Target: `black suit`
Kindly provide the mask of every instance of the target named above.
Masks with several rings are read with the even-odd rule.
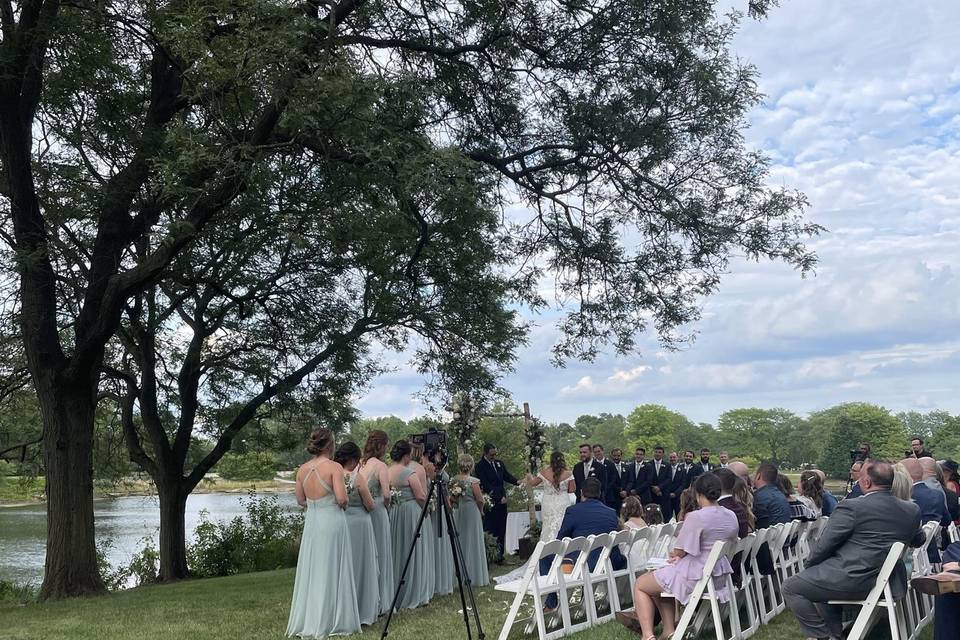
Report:
[[[609,507],[618,512],[622,503],[620,496],[621,479],[615,464],[612,460],[605,458],[602,463],[595,460],[593,462],[593,467],[597,472],[597,478],[600,480],[602,488],[602,501]]]
[[[690,486],[697,477],[711,471],[717,467],[709,463],[704,464],[698,460],[692,467],[687,474],[687,486]]]
[[[672,508],[669,495],[671,482],[670,463],[666,460],[661,460],[659,474],[656,469],[656,460],[651,460],[647,466],[647,474],[650,479],[651,487],[659,487],[660,491],[659,496],[652,492],[651,501],[660,505],[664,518],[665,522],[669,520]]]
[[[672,479],[669,486],[670,500],[672,510],[671,514],[664,514],[665,521],[669,519],[671,515],[680,513],[680,499],[682,492],[686,489],[689,484],[687,481],[687,471],[684,465],[678,464],[671,468]]]
[[[580,502],[582,488],[584,481],[589,477],[598,477],[598,466],[593,458],[585,462],[582,461],[576,464],[573,469],[573,475],[575,483],[575,491],[576,501]],[[589,464],[589,471],[586,470]]]
[[[519,483],[509,472],[501,461],[497,460],[493,463],[484,457],[475,465],[474,476],[480,480],[481,490],[490,496],[494,506],[483,515],[484,530],[489,532],[498,539],[499,559],[503,558],[507,515],[507,504],[501,504],[501,499],[505,497],[505,482],[515,486]]]
[[[627,465],[627,470],[624,477],[623,488],[630,495],[636,496],[644,505],[651,502],[651,493],[650,488],[651,484],[648,472],[647,462],[645,461],[638,465],[635,460]]]

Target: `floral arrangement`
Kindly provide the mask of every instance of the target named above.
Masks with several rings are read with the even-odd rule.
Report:
[[[404,499],[403,493],[397,488],[391,488],[390,495],[390,500],[391,506],[398,505],[403,503]]]
[[[455,504],[459,505],[460,500],[462,499],[465,493],[466,488],[462,482],[455,481],[451,483],[449,493],[451,499]]]
[[[493,501],[490,495],[486,493],[482,493],[483,501],[483,509],[485,512],[491,510],[494,505]]]
[[[537,418],[533,418],[525,424],[525,432],[526,438],[525,453],[531,469],[534,473],[542,466],[547,444],[546,434],[542,422]]]
[[[354,489],[354,475],[351,473],[345,473],[344,476],[344,483],[347,494],[351,493]]]
[[[451,399],[448,408],[452,415],[450,430],[454,438],[465,451],[469,451],[475,443],[477,429],[481,413],[480,404],[477,399],[472,397],[467,392],[457,392]]]

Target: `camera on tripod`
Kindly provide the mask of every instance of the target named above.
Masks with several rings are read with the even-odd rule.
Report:
[[[438,471],[443,469],[448,461],[447,444],[447,435],[446,431],[431,427],[426,432],[419,434],[410,434],[408,437],[412,445],[422,445],[424,453],[435,466]]]
[[[849,456],[851,464],[857,462],[864,462],[870,455],[871,446],[867,444],[862,444],[856,449],[849,450]]]

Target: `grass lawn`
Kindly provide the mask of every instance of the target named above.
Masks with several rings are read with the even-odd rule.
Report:
[[[293,585],[293,569],[138,588],[98,598],[23,605],[0,603],[0,640],[35,640],[58,639],[85,640],[235,640],[279,640],[283,638]],[[391,625],[389,637],[394,640],[430,640],[434,638],[465,639],[458,594],[437,598],[427,607],[398,614]],[[490,588],[476,590],[486,637],[496,639],[510,603],[509,597]],[[756,640],[802,640],[799,629],[788,611],[755,634]],[[577,634],[576,638],[606,640],[632,640],[638,637],[614,622]],[[380,636],[382,621],[355,637],[372,640]],[[922,637],[928,640],[933,636],[929,628]]]

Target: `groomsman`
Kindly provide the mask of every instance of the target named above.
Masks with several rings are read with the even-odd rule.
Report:
[[[632,495],[638,497],[643,505],[651,502],[650,480],[649,478],[647,461],[645,459],[645,449],[642,447],[637,447],[635,451],[635,457],[633,461],[627,465],[625,479],[622,487],[623,491],[626,495]]]
[[[492,443],[485,443],[483,448],[484,456],[475,466],[474,475],[480,482],[482,492],[489,495],[493,504],[492,508],[483,515],[484,530],[489,532],[497,538],[498,546],[498,563],[503,562],[507,514],[507,502],[505,488],[505,483],[517,486],[519,482],[509,472],[501,461],[497,460],[497,449]]]
[[[688,488],[695,477],[691,473],[693,469],[694,453],[692,450],[685,450],[683,453],[683,461],[681,465],[684,471],[684,489]]]
[[[620,492],[621,485],[620,476],[616,466],[612,460],[605,458],[603,445],[595,444],[593,447],[594,461],[593,468],[596,469],[597,477],[600,481],[603,489],[602,496],[602,501],[609,507],[618,512],[621,505]]]
[[[672,514],[679,514],[680,510],[680,497],[682,492],[687,488],[688,484],[686,480],[687,472],[686,466],[682,463],[678,463],[678,457],[676,453],[670,453],[671,473],[671,481],[669,487],[671,514],[664,514],[665,521],[668,521]]]
[[[671,482],[671,476],[669,462],[663,458],[664,454],[664,450],[662,446],[658,446],[654,448],[654,458],[648,465],[647,469],[651,484],[651,501],[660,505],[666,522],[671,509],[669,493],[669,486]]]
[[[688,474],[689,482],[690,484],[699,476],[711,471],[714,467],[710,462],[710,451],[707,447],[700,450],[700,462],[696,463]]]
[[[576,500],[579,502],[581,498],[582,487],[585,480],[590,477],[597,477],[597,471],[594,467],[591,446],[589,443],[584,443],[579,446],[579,453],[580,461],[575,465],[572,471],[575,483],[575,492]]]
[[[729,455],[727,451],[722,451],[718,454],[720,465],[719,463],[718,468],[728,468],[729,459]]]

